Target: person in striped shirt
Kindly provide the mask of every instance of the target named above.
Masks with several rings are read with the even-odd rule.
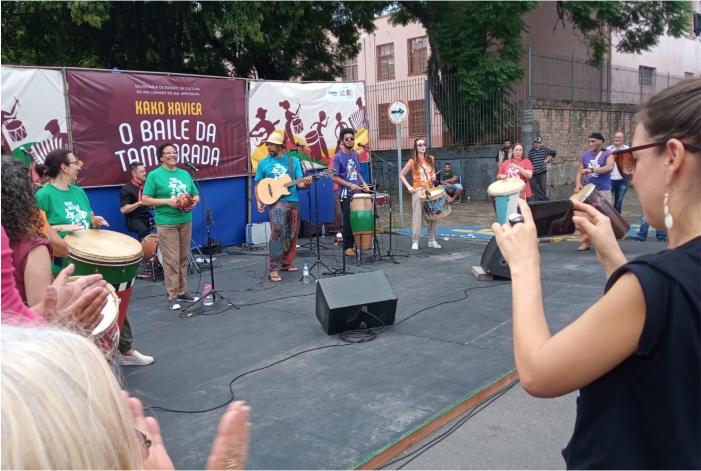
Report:
[[[528,159],[532,162],[534,169],[533,175],[530,181],[531,188],[538,201],[549,201],[546,193],[547,177],[547,165],[553,158],[557,156],[557,152],[553,149],[543,146],[541,137],[534,138],[534,147],[528,152]]]

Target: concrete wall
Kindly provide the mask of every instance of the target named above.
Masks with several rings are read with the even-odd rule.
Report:
[[[545,145],[556,150],[559,154],[548,167],[548,185],[551,196],[557,198],[568,197],[573,189],[580,155],[588,149],[587,140],[590,132],[601,132],[605,138],[605,146],[612,144],[612,136],[617,131],[624,132],[624,143],[630,145],[635,125],[634,118],[638,108],[636,105],[595,103],[578,103],[574,104],[541,100],[526,100],[524,104],[524,117],[522,125],[522,134],[527,153],[532,146],[533,138],[541,136]]]

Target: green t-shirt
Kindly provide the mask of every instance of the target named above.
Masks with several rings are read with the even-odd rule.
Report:
[[[443,170],[441,170],[438,175],[438,179],[441,183],[446,181],[452,178],[455,176],[452,172],[452,171],[447,173]]]
[[[199,193],[189,173],[183,169],[177,168],[171,171],[162,166],[148,173],[142,192],[142,194],[159,199],[166,199],[179,196],[186,193],[193,196]],[[163,225],[178,224],[188,223],[192,221],[192,211],[185,212],[178,208],[173,208],[166,205],[154,207],[155,215],[155,223]]]
[[[47,184],[36,192],[36,196],[38,207],[46,213],[47,220],[50,225],[77,224],[82,225],[84,229],[89,229],[92,227],[91,216],[91,206],[85,191],[81,188],[74,185],[70,185],[68,190],[63,190],[56,187],[51,184]],[[61,266],[63,259],[55,257],[52,269],[53,273],[57,273],[61,270]],[[60,237],[64,237],[71,232],[59,232]]]

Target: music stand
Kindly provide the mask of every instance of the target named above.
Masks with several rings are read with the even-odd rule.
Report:
[[[309,269],[309,274],[318,280],[321,274],[321,267],[326,268],[327,272],[331,272],[331,269],[321,260],[319,236],[319,230],[316,231],[316,245],[317,259],[313,265]],[[317,183],[322,177],[318,174],[311,175],[312,179],[312,186],[309,187],[310,193],[314,188],[315,210],[315,222],[318,227],[318,192]],[[317,267],[317,276],[313,275],[312,271],[314,267]],[[300,280],[304,279],[304,274],[303,276]],[[310,220],[311,218],[311,211],[310,213]]]
[[[212,295],[212,305],[216,305],[219,300],[224,300],[231,306],[235,307],[237,310],[240,309],[235,303],[222,295],[216,290],[213,262],[213,245],[211,235],[211,225],[216,225],[212,213],[212,212],[207,203],[199,180],[192,169],[190,169],[193,179],[193,181],[199,192],[200,199],[205,209],[205,217],[207,236],[207,244],[209,251],[209,265],[211,278],[210,283],[212,288],[207,294]],[[202,298],[190,304],[181,310],[184,311],[199,303],[204,303],[206,297],[202,295]]]

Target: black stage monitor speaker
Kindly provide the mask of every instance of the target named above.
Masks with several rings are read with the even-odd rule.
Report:
[[[492,237],[483,253],[481,261],[481,266],[484,271],[494,276],[505,278],[511,278],[509,266],[502,256],[495,237]]]
[[[316,316],[328,336],[346,331],[394,324],[398,298],[396,296],[383,271],[372,272],[322,279],[318,280],[316,294]],[[383,322],[376,320],[372,315],[373,315]]]

